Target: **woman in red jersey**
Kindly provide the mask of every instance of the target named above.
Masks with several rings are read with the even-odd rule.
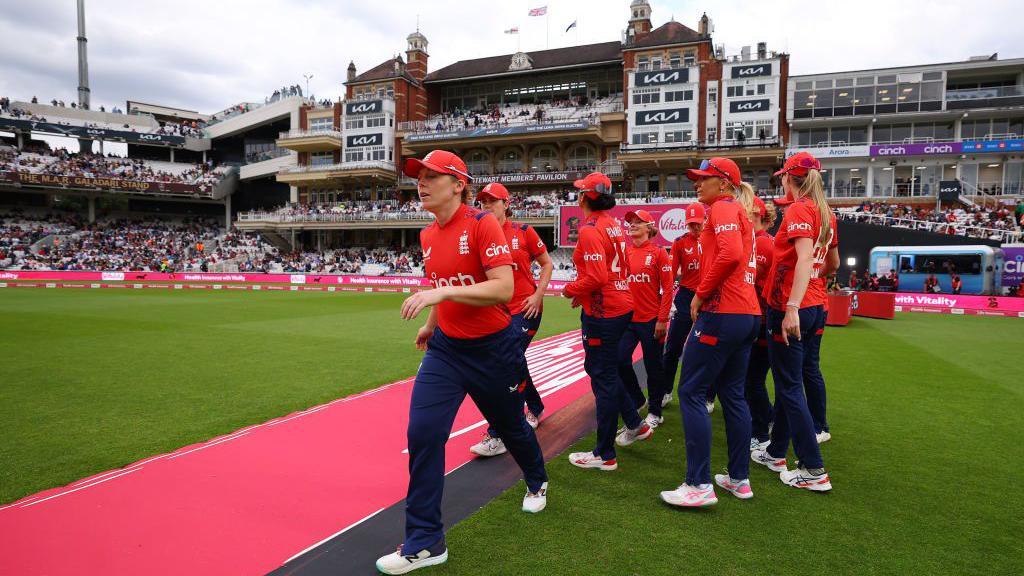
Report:
[[[632,364],[633,353],[638,343],[642,347],[649,399],[648,414],[644,422],[653,429],[663,422],[662,411],[662,401],[664,397],[663,344],[667,330],[667,324],[672,302],[672,275],[670,258],[666,250],[651,240],[658,234],[655,219],[645,210],[627,212],[625,219],[629,226],[630,244],[627,248],[629,271],[629,286],[634,305],[632,319],[625,332],[619,348],[619,374],[634,404],[641,407],[646,403]],[[631,443],[628,430],[622,430],[616,439],[617,444],[624,446]]]
[[[752,451],[751,456],[754,461],[780,473],[780,479],[786,484],[815,491],[831,490],[830,478],[825,469],[815,433],[814,412],[819,409],[824,418],[824,380],[820,377],[819,350],[825,324],[825,278],[837,268],[839,263],[836,218],[826,202],[819,161],[807,153],[798,153],[788,159],[777,175],[781,175],[786,196],[775,203],[788,206],[774,241],[774,260],[767,279],[763,295],[769,307],[767,314],[769,341],[768,345],[775,387],[775,421],[769,445],[765,449]],[[791,437],[798,462],[797,469],[787,470],[786,457]]]
[[[424,208],[435,216],[435,221],[421,232],[424,267],[433,289],[415,293],[402,303],[401,318],[412,321],[424,308],[431,308],[425,325],[418,330],[415,345],[426,352],[413,385],[408,428],[409,484],[406,502],[405,543],[395,552],[377,559],[377,569],[386,574],[401,574],[448,560],[441,515],[444,480],[445,447],[458,409],[468,393],[484,416],[497,429],[524,474],[528,491],[522,507],[525,512],[540,512],[546,505],[547,479],[542,454],[535,435],[523,416],[522,403],[516,391],[520,372],[518,346],[507,305],[514,293],[513,262],[504,234],[494,215],[466,206],[470,177],[463,161],[451,152],[435,150],[420,159],[408,159],[403,168],[404,175],[418,179],[418,194]]]
[[[675,384],[676,375],[684,344],[693,324],[690,308],[694,294],[700,282],[700,255],[699,238],[703,228],[706,215],[704,205],[699,202],[693,202],[685,208],[685,219],[686,233],[674,240],[671,249],[672,272],[679,285],[674,298],[675,313],[672,317],[666,339],[664,355],[664,362],[666,383],[665,396],[662,401],[663,406],[671,401],[671,392]],[[710,405],[713,406],[713,396]]]
[[[508,304],[512,318],[513,330],[518,340],[521,357],[522,373],[519,389],[527,407],[526,420],[536,430],[544,409],[543,403],[530,375],[525,353],[540,326],[542,315],[543,298],[553,271],[553,264],[545,245],[531,225],[511,222],[510,194],[501,183],[490,183],[480,190],[476,198],[483,208],[495,216],[502,228],[512,253],[515,289],[512,300]],[[495,427],[490,426],[481,441],[470,448],[473,453],[487,457],[498,455],[507,451]],[[534,279],[532,267],[535,261],[541,268],[539,281]]]
[[[635,405],[627,393],[618,372],[618,351],[621,339],[632,318],[633,303],[629,288],[626,249],[621,225],[606,212],[616,205],[610,179],[599,171],[573,183],[580,192],[579,203],[584,215],[573,257],[577,273],[576,280],[566,285],[562,295],[572,299],[573,307],[582,306],[581,325],[585,355],[584,368],[590,378],[596,401],[597,423],[597,444],[592,451],[569,454],[570,462],[575,466],[609,471],[617,469],[615,443],[618,414],[623,414],[629,443],[647,438],[654,432],[640,417]]]
[[[750,185],[741,181],[739,167],[728,158],[712,158],[702,163],[700,169],[688,169],[687,176],[694,181],[699,200],[709,208],[700,240],[701,256],[701,280],[691,304],[694,325],[684,347],[679,395],[685,433],[686,475],[684,483],[674,490],[661,492],[662,499],[670,504],[686,507],[704,507],[717,503],[710,472],[711,424],[705,403],[709,387],[715,385],[724,414],[728,447],[728,473],[714,476],[717,484],[743,500],[754,496],[748,479],[749,465],[750,416],[744,394],[744,384],[751,345],[757,334],[760,310],[755,292],[756,262],[754,252],[754,232],[750,217],[753,206],[753,191]]]
[[[758,337],[752,346],[746,379],[745,395],[751,415],[751,451],[766,447],[769,439],[770,428],[774,418],[774,412],[766,387],[766,379],[770,366],[768,350],[766,317],[762,316]],[[760,197],[754,197],[754,216],[756,272],[755,285],[763,315],[767,309],[764,300],[760,297],[773,260],[774,238],[767,232],[775,223],[778,214],[773,204],[768,206]]]

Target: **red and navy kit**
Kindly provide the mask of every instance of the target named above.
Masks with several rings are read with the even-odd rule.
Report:
[[[688,232],[674,241],[671,248],[672,274],[679,279],[678,285],[695,292],[700,284],[700,246],[698,238]]]
[[[512,327],[507,305],[477,307],[446,301],[437,306],[438,327],[430,338],[413,386],[407,433],[410,478],[406,501],[406,526],[402,554],[411,555],[436,546],[444,537],[441,506],[444,483],[445,447],[460,405],[468,394],[500,436],[522,471],[529,490],[537,491],[547,480],[542,453],[534,433],[524,418],[521,398],[516,389],[520,383],[522,351]],[[511,266],[513,261],[501,227],[493,215],[462,205],[443,227],[436,222],[421,232],[426,273],[434,288],[455,285],[466,286],[487,280],[486,271],[499,266]]]
[[[695,293],[704,301],[702,311],[732,314],[761,314],[754,286],[756,277],[756,261],[754,255],[754,234],[752,225],[743,207],[730,196],[720,196],[709,208],[706,222],[699,240],[701,251],[701,281]]]
[[[537,286],[532,271],[532,262],[547,251],[546,247],[532,226],[506,221],[502,229],[509,246],[514,266],[514,278],[515,282],[513,298],[508,305],[510,313],[514,315],[519,314],[525,306],[526,299],[534,294]]]
[[[620,224],[605,211],[594,211],[580,228],[578,242],[573,255],[573,260],[577,273],[577,279],[565,286],[564,292],[580,303],[585,313],[594,318],[612,318],[631,312],[633,305],[628,279],[629,272],[624,235]]]
[[[762,295],[764,286],[774,260],[774,237],[764,230],[760,230],[755,233],[755,253],[756,267],[755,290],[759,297]]]
[[[634,305],[632,322],[646,322],[655,318],[660,322],[667,322],[672,304],[673,285],[672,269],[668,253],[661,247],[648,241],[639,247],[629,246],[627,253],[630,272],[628,278],[630,291]]]
[[[466,286],[487,281],[486,271],[501,266],[512,266],[513,260],[507,241],[495,217],[490,214],[462,204],[449,221],[442,226],[435,222],[421,231],[421,242],[426,276],[434,288],[453,285]],[[506,304],[480,307],[449,301],[438,304],[438,325],[447,336],[463,339],[476,338],[494,333],[508,326],[510,322],[510,312]]]
[[[770,307],[784,311],[789,299],[793,284],[797,259],[797,255],[794,241],[798,238],[809,238],[815,245],[813,256],[814,262],[810,281],[800,307],[825,306],[827,299],[825,278],[821,277],[827,253],[832,248],[838,246],[838,236],[835,215],[831,214],[831,224],[829,237],[823,246],[816,246],[822,225],[820,214],[813,201],[807,198],[803,198],[794,202],[786,211],[774,241],[774,258],[764,290],[763,296]]]
[[[769,431],[774,418],[774,410],[766,388],[766,379],[770,366],[767,337],[767,322],[762,319],[757,338],[751,349],[745,386],[745,395],[751,416],[751,435],[761,443],[770,440]],[[760,298],[773,261],[774,245],[774,238],[763,229],[755,233],[755,257],[757,264],[757,273],[755,284],[757,292]],[[766,313],[768,308],[762,298],[762,311]]]

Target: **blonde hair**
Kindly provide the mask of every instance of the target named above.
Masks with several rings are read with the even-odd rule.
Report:
[[[799,198],[810,197],[818,209],[821,222],[819,235],[816,242],[816,246],[825,247],[831,235],[831,219],[832,213],[825,196],[823,181],[820,171],[809,168],[807,175],[803,177],[798,177],[794,175],[789,175],[799,187]]]
[[[748,218],[752,223],[755,219],[755,211],[754,200],[755,194],[754,189],[750,183],[741,181],[740,186],[734,188],[737,200],[744,209]]]
[[[767,202],[765,205],[765,212],[762,217],[762,221],[765,225],[766,228],[771,228],[775,223],[778,216],[778,212],[775,204],[771,202]]]

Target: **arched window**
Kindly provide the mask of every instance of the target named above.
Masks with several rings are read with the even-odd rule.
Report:
[[[594,149],[586,145],[580,144],[572,147],[567,156],[567,169],[572,170],[589,170],[597,164],[597,157]]]
[[[557,151],[553,146],[539,146],[532,151],[530,166],[530,171],[535,172],[551,171],[560,169],[560,164]]]
[[[500,173],[515,173],[522,172],[523,164],[521,153],[515,149],[506,149],[501,152],[498,159],[497,168]]]
[[[476,150],[468,154],[466,158],[467,167],[471,175],[488,174],[491,172],[490,159],[489,154],[483,150]]]

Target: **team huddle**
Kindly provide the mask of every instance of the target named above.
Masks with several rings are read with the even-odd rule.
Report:
[[[685,434],[686,476],[681,486],[660,493],[664,502],[681,507],[705,507],[717,503],[714,484],[744,500],[754,496],[748,476],[751,461],[778,472],[784,484],[817,492],[832,489],[818,444],[831,438],[825,416],[825,385],[818,365],[827,307],[825,279],[839,266],[836,220],[825,200],[819,162],[806,152],[790,157],[778,173],[786,195],[767,205],[741,177],[735,161],[715,157],[688,171],[699,200],[686,208],[686,233],[673,242],[670,254],[651,240],[658,234],[656,220],[643,209],[626,213],[627,230],[607,212],[616,205],[611,179],[597,171],[575,182],[584,216],[573,258],[577,275],[562,291],[580,311],[585,366],[596,401],[597,441],[592,451],[569,454],[571,464],[610,472],[618,467],[617,449],[651,437],[661,424],[679,371],[678,397]],[[410,321],[429,308],[428,318],[416,335],[416,346],[425,353],[413,387],[408,430],[409,466],[405,540],[398,550],[377,560],[378,571],[397,575],[448,560],[441,511],[444,478],[444,448],[459,408],[468,393],[489,423],[486,435],[471,451],[485,457],[509,452],[522,470],[527,487],[522,511],[537,514],[547,505],[548,480],[536,432],[545,406],[530,376],[524,353],[538,329],[553,263],[533,227],[509,221],[510,194],[503,186],[492,182],[472,197],[483,209],[470,207],[470,176],[463,160],[439,149],[403,165],[403,174],[417,179],[420,201],[437,219],[421,233],[425,273],[434,288],[411,295],[402,305],[401,316]],[[717,398],[724,416],[728,448],[728,472],[710,477],[711,415]],[[633,352],[640,345],[648,383],[646,397],[633,370]],[[787,206],[775,238],[767,233],[776,220],[775,206]],[[765,386],[768,370],[773,372],[776,404],[771,403]],[[798,461],[790,470],[786,458],[791,440]],[[534,279],[533,263],[540,265],[540,278]]]

